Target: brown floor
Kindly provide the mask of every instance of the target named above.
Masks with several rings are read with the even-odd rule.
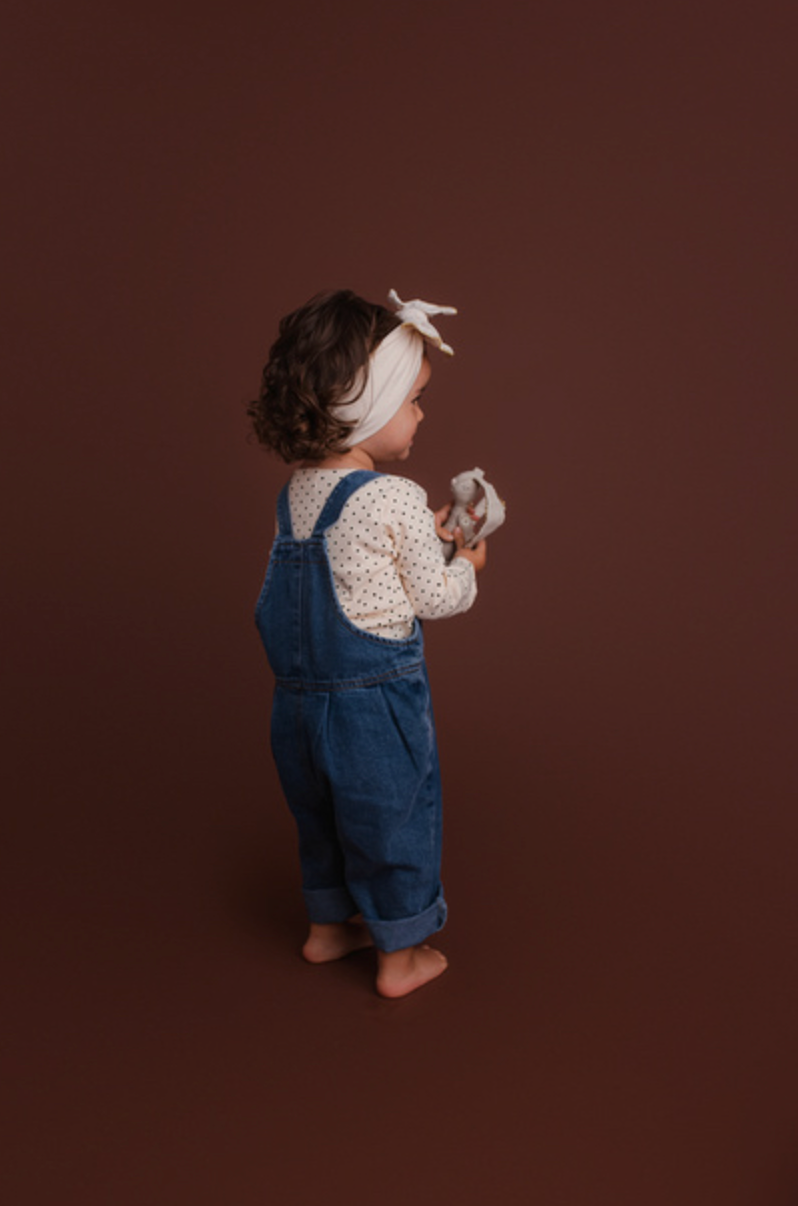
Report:
[[[131,705],[101,719],[102,699],[91,700],[96,757],[88,764],[65,747],[30,762],[24,786],[34,781],[50,810],[23,822],[29,847],[6,916],[11,938],[4,1032],[10,1048],[12,1202],[138,1203],[363,1201],[544,1202],[705,1206],[793,1202],[796,1183],[794,1089],[798,1069],[794,810],[777,801],[761,750],[711,749],[718,731],[688,732],[676,717],[659,716],[663,744],[640,745],[642,720],[617,710],[555,750],[556,700],[546,733],[486,707],[477,727],[491,757],[461,755],[457,727],[474,728],[471,704],[451,699],[440,724],[448,800],[446,878],[452,918],[440,939],[452,963],[443,980],[401,1003],[374,996],[370,952],[329,967],[308,968],[297,954],[303,930],[291,835],[265,754],[256,709],[239,729],[213,703],[210,683],[179,716],[162,703],[155,716]],[[265,702],[259,655],[246,664],[242,640],[239,690]],[[430,638],[433,673],[446,652],[442,628]],[[75,714],[62,717],[65,738],[78,731]],[[503,672],[493,668],[485,680],[501,692]],[[496,792],[495,763],[509,772]]]

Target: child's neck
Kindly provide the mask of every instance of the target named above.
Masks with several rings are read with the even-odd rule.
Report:
[[[357,446],[342,453],[332,454],[319,460],[305,461],[300,464],[299,468],[330,469],[366,469],[370,471],[374,470],[374,461],[370,455],[360,447]]]

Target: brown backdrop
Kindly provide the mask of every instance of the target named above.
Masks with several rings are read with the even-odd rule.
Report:
[[[1,74],[10,172],[3,189],[5,248],[6,732],[7,1041],[14,1206],[350,1202],[544,1203],[548,1206],[768,1206],[795,1202],[796,963],[795,582],[795,7],[789,3],[578,2],[296,3],[13,3]],[[458,355],[438,362],[425,427],[409,469],[438,502],[452,473],[480,463],[510,503],[472,614],[427,629],[446,784],[447,977],[420,995],[392,1005],[372,995],[370,956],[312,970],[296,954],[303,924],[292,835],[267,755],[268,671],[251,622],[284,469],[248,442],[244,414],[279,316],[321,288],[347,285],[380,300],[389,289],[459,305],[445,329]]]

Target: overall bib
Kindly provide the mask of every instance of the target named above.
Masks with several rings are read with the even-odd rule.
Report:
[[[256,623],[276,680],[271,723],[272,750],[285,797],[297,824],[304,899],[312,923],[342,922],[360,911],[379,950],[392,951],[415,945],[443,926],[447,912],[440,883],[442,813],[439,766],[421,626],[417,618],[409,639],[390,639],[359,629],[343,613],[336,592],[324,536],[354,492],[380,474],[356,470],[340,480],[327,499],[309,539],[294,540],[286,485],[278,498],[278,530],[256,609]]]

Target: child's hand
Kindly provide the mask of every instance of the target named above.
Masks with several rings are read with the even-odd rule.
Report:
[[[445,524],[452,510],[453,503],[449,502],[443,507],[434,512],[436,531],[439,538],[448,543],[454,542],[455,538],[452,532],[445,528]]]
[[[480,541],[472,548],[465,548],[465,540],[462,530],[458,527],[455,532],[454,537],[457,548],[455,559],[459,557],[471,561],[476,573],[480,573],[486,566],[487,544],[485,540]]]
[[[451,530],[448,529],[444,526],[453,508],[454,504],[451,502],[434,512],[436,532],[440,539],[448,543],[455,541],[455,537]],[[467,508],[469,514],[476,519],[476,516],[473,505],[469,505]]]

